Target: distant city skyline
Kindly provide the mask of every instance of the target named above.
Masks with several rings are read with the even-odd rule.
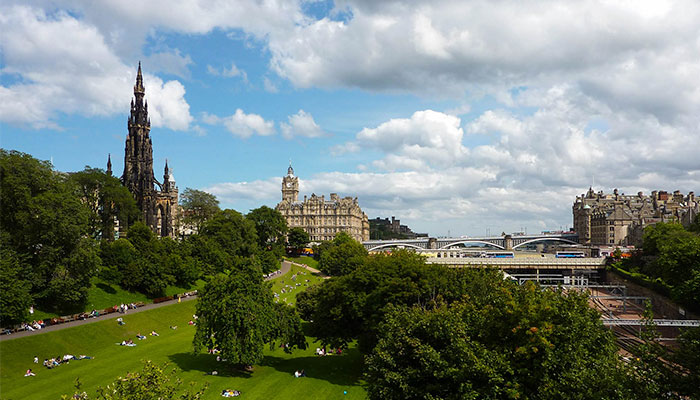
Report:
[[[143,65],[145,93],[151,115],[155,174],[160,174],[167,158],[181,192],[187,187],[215,193],[224,207],[244,212],[262,205],[273,207],[281,200],[280,182],[291,160],[299,180],[300,197],[333,193],[355,197],[369,218],[395,216],[414,231],[437,236],[568,229],[572,226],[571,203],[591,186],[605,192],[700,191],[700,113],[700,4],[692,1],[577,2],[399,1],[240,1],[209,6],[209,2],[186,1],[178,3],[160,1],[52,2],[9,0],[0,5],[0,146],[52,161],[59,171],[77,171],[88,165],[105,169],[109,152],[117,176],[123,169],[127,121],[138,61]]]

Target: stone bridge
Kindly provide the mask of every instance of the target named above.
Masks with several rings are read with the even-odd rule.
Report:
[[[456,247],[461,245],[468,246],[471,244],[481,244],[493,248],[503,250],[514,250],[526,245],[534,243],[555,241],[568,244],[578,244],[578,234],[574,232],[563,232],[565,233],[530,235],[509,235],[499,236],[477,237],[443,238],[431,238],[427,237],[414,239],[380,240],[373,240],[362,242],[365,248],[369,251],[374,251],[383,249],[400,248],[429,249],[442,250]]]

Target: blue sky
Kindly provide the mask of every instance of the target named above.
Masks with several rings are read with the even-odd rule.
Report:
[[[0,146],[52,160],[57,170],[70,171],[104,165],[110,152],[116,172],[122,169],[127,114],[138,61],[142,62],[151,117],[156,177],[160,177],[166,157],[182,191],[187,187],[213,192],[224,206],[244,212],[264,204],[273,206],[281,199],[280,182],[290,158],[301,181],[301,193],[356,195],[369,218],[395,216],[416,230],[437,235],[470,235],[526,229],[530,232],[567,228],[571,223],[570,204],[595,181],[597,191],[695,190],[699,189],[700,107],[700,5],[691,1],[577,2],[467,1],[251,1],[225,2],[187,0],[137,2],[7,1],[0,5]]]

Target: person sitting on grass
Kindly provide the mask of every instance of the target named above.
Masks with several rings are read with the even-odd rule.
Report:
[[[154,330],[152,330],[150,334],[152,336],[159,336],[159,334]]]
[[[147,337],[143,335],[142,335],[139,333],[141,332],[137,333],[136,337],[140,340],[144,340],[148,338]]]
[[[92,356],[80,355],[79,355],[77,359],[80,360],[86,359],[90,359],[94,358]]]
[[[117,321],[119,325],[125,325],[125,322],[124,322],[122,317],[118,317],[120,318],[117,318]]]
[[[35,376],[35,373],[33,373],[32,369],[28,369],[25,374],[24,376],[26,377],[31,376]]]
[[[177,326],[172,325],[171,324],[170,329],[175,330],[177,329]]]

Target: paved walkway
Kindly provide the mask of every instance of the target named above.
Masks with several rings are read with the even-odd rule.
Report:
[[[311,272],[320,276],[325,279],[329,278],[329,277],[319,270],[309,266],[305,264],[287,261],[284,262],[289,262],[289,263],[306,269]]]
[[[88,324],[104,320],[115,319],[119,317],[126,317],[132,314],[150,310],[161,307],[177,303],[177,299],[171,300],[154,304],[155,303],[148,304],[138,308],[129,310],[124,314],[117,312],[106,314],[93,318],[88,318],[84,320],[78,320],[54,325],[50,325],[42,329],[33,331],[23,331],[0,336],[0,341],[4,341],[23,337],[31,335],[36,335],[68,328],[76,326]],[[182,302],[194,300],[197,296],[182,297]]]
[[[36,335],[68,328],[76,326],[88,324],[104,320],[115,319],[119,317],[124,317],[132,314],[150,310],[161,307],[177,303],[177,299],[171,300],[155,304],[153,303],[134,309],[130,309],[127,313],[123,314],[118,312],[107,314],[94,318],[90,318],[83,320],[78,320],[54,325],[50,325],[43,329],[32,331],[23,331],[14,333],[7,335],[0,335],[0,341],[5,341],[32,335]],[[291,262],[287,261],[283,261],[281,267],[281,273],[264,280],[272,280],[283,276],[289,272],[291,268]],[[194,300],[198,296],[188,296],[181,299],[182,302]]]

